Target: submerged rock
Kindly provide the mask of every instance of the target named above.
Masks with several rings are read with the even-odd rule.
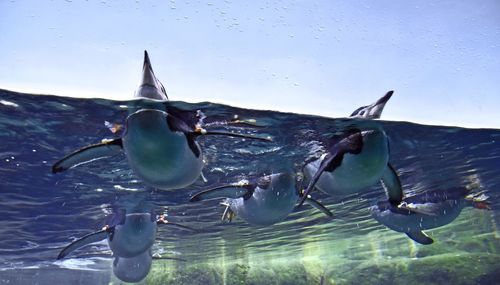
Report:
[[[392,260],[375,263],[367,261],[354,268],[343,282],[335,283],[338,284],[404,284],[410,285],[431,284],[486,284],[482,281],[494,280],[493,276],[496,276],[500,270],[500,255],[476,254],[443,254],[424,258],[406,259],[400,258]]]
[[[256,284],[263,285],[295,284],[299,285],[312,284],[330,285],[355,284],[382,284],[386,285],[397,284],[415,285],[428,284],[496,284],[500,277],[500,255],[480,253],[448,253],[421,258],[402,258],[367,260],[359,262],[351,262],[347,265],[343,264],[319,263],[312,267],[302,262],[293,261],[288,263],[284,262],[272,262],[249,265],[240,263],[227,265],[226,268],[216,265],[205,264],[174,268],[165,267],[161,270],[153,270],[146,280],[146,284],[201,284],[205,285],[214,284],[241,285],[245,284],[252,285]],[[325,270],[319,270],[321,266]]]

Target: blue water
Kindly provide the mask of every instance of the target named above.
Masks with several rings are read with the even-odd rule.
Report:
[[[51,174],[52,164],[65,155],[83,146],[118,136],[110,131],[105,122],[121,124],[130,111],[146,106],[144,101],[113,101],[98,99],[76,99],[64,97],[23,94],[0,90],[0,283],[21,284],[47,284],[53,278],[84,284],[109,283],[111,253],[105,241],[76,251],[67,260],[55,261],[59,251],[74,239],[99,229],[105,224],[105,217],[117,209],[140,205],[168,215],[168,220],[198,229],[193,233],[170,227],[159,227],[153,252],[166,256],[184,258],[189,264],[249,259],[295,257],[299,258],[336,257],[346,261],[371,258],[376,252],[364,245],[345,247],[345,240],[362,240],[374,233],[390,241],[382,244],[381,254],[391,249],[392,239],[399,246],[412,243],[404,234],[391,231],[373,220],[367,208],[378,200],[384,199],[384,191],[377,184],[364,194],[334,197],[315,192],[314,196],[332,210],[334,218],[330,220],[308,206],[294,212],[283,222],[264,228],[250,226],[238,218],[228,225],[220,220],[224,208],[216,201],[189,203],[189,197],[206,187],[219,182],[234,182],[243,178],[273,173],[289,167],[299,172],[305,159],[321,154],[329,136],[348,126],[367,128],[374,125],[382,125],[390,139],[391,163],[399,174],[406,195],[473,184],[489,197],[492,211],[468,209],[465,215],[471,219],[479,215],[490,224],[472,229],[464,218],[451,224],[454,233],[471,238],[492,234],[498,244],[498,223],[497,212],[500,208],[500,130],[418,125],[406,122],[366,121],[328,118],[270,111],[257,111],[204,102],[200,103],[169,102],[168,104],[187,110],[203,110],[206,123],[222,121],[237,115],[244,119],[255,119],[260,128],[225,126],[220,129],[273,137],[273,142],[250,141],[245,139],[210,136],[199,139],[206,161],[203,173],[208,182],[200,180],[186,189],[165,191],[145,186],[131,171],[123,154],[80,166],[60,174]],[[443,239],[438,229],[427,232],[436,237],[432,247],[445,248],[450,246],[453,235]],[[305,250],[322,246],[324,250]]]

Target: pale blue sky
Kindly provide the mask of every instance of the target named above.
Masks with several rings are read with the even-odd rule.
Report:
[[[359,106],[369,104],[389,90],[395,90],[395,94],[384,110],[383,119],[412,121],[418,123],[500,128],[500,1],[493,0],[395,1],[178,1],[0,1],[0,87],[17,91],[84,97],[98,97],[114,99],[131,99],[139,80],[144,49],[148,50],[157,76],[164,84],[171,99],[190,102],[211,101],[241,107],[276,110],[336,117],[346,116]]]

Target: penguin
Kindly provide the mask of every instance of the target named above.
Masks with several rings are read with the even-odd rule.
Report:
[[[222,218],[223,221],[231,221],[236,214],[249,224],[260,226],[268,226],[284,220],[294,209],[297,202],[301,195],[296,186],[296,176],[288,172],[283,172],[263,176],[252,180],[243,180],[237,183],[221,185],[215,187],[196,194],[191,197],[190,202],[201,201],[218,198],[226,198],[223,205],[227,206]],[[333,216],[331,212],[318,202],[310,197],[306,197],[306,201],[329,217]]]
[[[207,130],[201,127],[201,119],[199,114],[167,106],[166,110],[150,109],[141,109],[129,115],[126,120],[124,133],[121,138],[106,140],[99,143],[84,147],[64,157],[55,163],[52,168],[52,173],[58,173],[82,164],[124,153],[132,170],[143,182],[155,188],[167,190],[184,188],[195,182],[200,176],[204,165],[202,152],[197,141],[198,137],[208,135],[218,135],[234,137],[239,137],[264,141],[273,141],[269,138],[264,138],[256,136],[215,130]],[[155,76],[152,70],[148,54],[145,52],[143,72],[141,83],[134,97],[162,100],[168,100],[164,87]],[[236,121],[232,124],[244,124],[244,121]]]
[[[378,222],[395,231],[404,233],[413,240],[421,244],[428,245],[434,242],[432,238],[425,234],[422,230],[433,229],[450,223],[456,219],[464,207],[472,207],[480,209],[491,209],[490,204],[486,195],[481,193],[470,193],[470,190],[464,187],[458,187],[443,191],[439,190],[427,191],[416,195],[405,197],[399,206],[395,207],[386,201],[380,201],[375,205],[370,208],[371,215]]]
[[[73,251],[89,244],[107,239],[108,244],[115,257],[131,258],[140,254],[152,247],[156,237],[157,225],[172,225],[186,230],[195,231],[192,228],[168,221],[162,216],[157,217],[150,213],[137,213],[125,214],[121,212],[113,215],[109,223],[100,230],[86,235],[81,238],[74,241],[61,250],[56,259],[61,259],[65,257]]]
[[[305,199],[315,187],[320,190],[330,195],[343,195],[361,192],[380,181],[392,205],[396,206],[402,201],[403,193],[400,180],[396,172],[389,162],[389,139],[380,125],[367,130],[352,128],[345,130],[329,139],[326,153],[316,160],[306,161],[303,171],[310,181],[298,206],[302,205]],[[360,107],[351,114],[351,118],[359,118],[368,119],[379,118],[387,101],[391,98],[393,91],[389,91],[381,98],[371,105]]]

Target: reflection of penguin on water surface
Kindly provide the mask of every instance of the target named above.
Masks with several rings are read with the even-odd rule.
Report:
[[[156,237],[157,225],[170,225],[191,231],[195,230],[185,226],[167,221],[163,216],[156,217],[150,213],[133,213],[129,214],[117,213],[111,216],[110,221],[102,230],[89,234],[73,242],[64,248],[59,254],[57,259],[63,259],[73,251],[84,246],[106,239],[113,254],[113,271],[116,277],[125,282],[137,282],[146,277],[149,272],[153,258],[151,249]],[[178,258],[161,257],[161,259],[176,259]]]
[[[215,187],[201,192],[193,196],[190,200],[191,202],[219,198],[226,198],[224,204],[226,209],[223,215],[223,220],[231,221],[235,214],[250,224],[264,226],[273,224],[283,220],[292,212],[300,196],[300,192],[296,185],[296,178],[295,174],[283,172],[260,177],[251,181],[247,180],[243,180],[237,183],[219,185]],[[333,216],[326,208],[314,199],[307,197],[306,202],[324,213],[328,216]]]
[[[328,142],[327,151],[321,158],[308,163],[304,167],[305,176],[311,178],[299,206],[303,203],[305,198],[315,187],[328,194],[333,195],[351,194],[363,191],[377,182],[381,181],[391,204],[396,206],[402,201],[403,193],[398,176],[394,169],[389,162],[389,143],[387,135],[381,127],[377,127],[367,130],[361,130],[353,128],[345,130],[342,134],[333,136]],[[352,113],[351,117],[368,119],[379,118],[387,101],[391,98],[393,92],[389,91],[386,95],[370,105],[359,108]]]
[[[386,201],[381,201],[370,208],[371,214],[374,219],[391,229],[398,232],[402,232],[415,241],[422,244],[429,244],[433,243],[433,239],[426,235],[422,230],[431,229],[439,227],[450,223],[457,218],[464,207],[474,207],[480,209],[490,209],[489,203],[486,195],[479,193],[471,193],[466,187],[444,190],[429,191],[412,196],[405,197],[399,207],[395,207],[391,205]]]
[[[89,234],[73,242],[64,248],[59,254],[57,258],[61,259],[65,257],[73,251],[89,244],[107,239],[110,248],[114,256],[127,257],[133,257],[143,252],[151,247],[155,241],[157,229],[157,225],[169,225],[192,231],[194,229],[175,223],[168,222],[163,216],[156,217],[150,213],[131,213],[129,214],[117,213],[112,215],[109,223],[100,230]]]
[[[249,135],[215,130],[202,129],[200,116],[190,111],[183,111],[167,105],[165,110],[151,109],[141,109],[129,115],[126,120],[126,128],[122,137],[117,139],[105,140],[100,143],[84,147],[68,155],[54,164],[52,170],[55,174],[76,166],[102,158],[113,156],[123,151],[127,158],[130,166],[136,175],[149,185],[162,189],[179,189],[189,186],[197,180],[204,165],[202,152],[196,139],[200,136],[209,135],[219,135],[255,139],[267,142],[271,139]],[[147,52],[145,52],[142,81],[134,97],[139,98],[161,100],[168,100],[164,87],[154,75]],[[239,122],[232,122],[238,126]]]

